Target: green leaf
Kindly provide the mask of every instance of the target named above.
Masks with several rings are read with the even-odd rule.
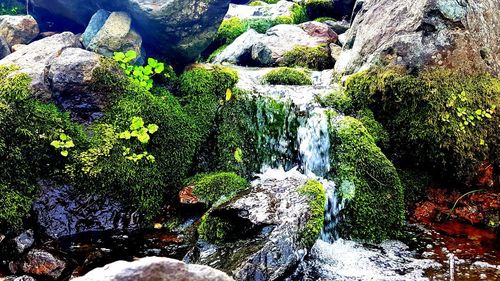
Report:
[[[143,73],[148,76],[152,74],[153,72],[153,68],[149,65],[148,65],[144,67]],[[148,77],[147,77],[148,79],[150,78]]]
[[[163,72],[165,68],[164,63],[159,63],[155,68],[155,73],[158,74],[162,73]]]
[[[158,125],[154,124],[149,124],[147,127],[148,132],[151,134],[153,134],[158,131],[159,128]]]
[[[65,147],[67,148],[71,148],[75,146],[73,141],[71,140],[70,140],[67,142],[66,143]]]
[[[125,54],[122,52],[115,52],[113,58],[115,61],[119,61],[119,62],[123,61],[124,58],[125,60]]]
[[[119,134],[119,136],[120,139],[127,139],[127,140],[131,138],[131,133],[129,131],[125,131]]]
[[[485,117],[489,119],[493,117],[492,116],[490,113],[485,113],[485,115],[484,113]]]
[[[55,147],[56,148],[60,148],[61,144],[61,143],[62,142],[58,141],[55,140],[51,142],[51,146]]]
[[[148,66],[152,67],[150,68],[155,68],[157,66],[158,62],[157,60],[152,58],[148,58]]]
[[[62,133],[61,133],[59,137],[60,137],[60,140],[64,141],[68,139],[68,136],[66,134]]]
[[[139,132],[137,137],[140,142],[144,144],[148,143],[150,139],[150,137],[148,133],[146,128],[142,128]]]
[[[130,61],[136,58],[137,57],[137,53],[133,50],[130,50],[125,53],[125,57]]]
[[[140,117],[133,117],[131,121],[130,130],[136,130],[141,128],[144,127],[144,122],[142,118]]]
[[[149,162],[154,163],[155,161],[155,157],[152,155],[147,155],[146,158]]]
[[[243,153],[241,149],[239,148],[237,148],[234,153],[234,157],[236,161],[236,162],[240,163],[243,162]]]
[[[67,150],[63,150],[62,152],[61,150],[61,154],[63,157],[67,157],[69,153]]]
[[[232,97],[232,93],[231,89],[228,88],[226,91],[226,101],[230,101]]]

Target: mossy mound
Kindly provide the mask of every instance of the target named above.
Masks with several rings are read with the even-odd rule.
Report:
[[[500,121],[497,107],[500,103],[500,79],[487,74],[467,75],[440,69],[426,71],[418,74],[408,74],[403,69],[376,69],[354,75],[346,81],[346,91],[353,101],[352,112],[368,106],[391,136],[389,152],[396,161],[403,166],[418,166],[435,173],[435,175],[463,182],[468,182],[476,176],[478,166],[485,160],[498,167],[500,160],[500,136],[498,132]]]
[[[305,4],[305,9],[307,13],[307,16],[311,19],[313,19],[325,17],[331,17],[334,13],[334,1],[328,0],[306,0],[304,6]]]
[[[330,54],[329,48],[324,45],[314,47],[300,46],[296,46],[289,51],[285,52],[282,58],[278,63],[282,66],[295,67],[300,67],[318,70],[330,69],[333,68],[335,62],[333,60]]]
[[[106,113],[104,117],[89,127],[90,137],[90,145],[86,149],[70,154],[71,164],[66,167],[67,173],[73,177],[73,185],[85,192],[107,194],[117,197],[129,206],[140,211],[145,216],[146,220],[151,220],[160,210],[165,198],[174,198],[181,186],[182,181],[187,177],[200,142],[200,138],[194,122],[184,111],[179,102],[167,90],[159,88],[153,90],[154,95],[131,82],[123,94]],[[148,141],[143,143],[134,138],[120,138],[122,132],[132,130],[132,121],[138,117],[139,116],[146,127],[152,124],[157,126],[157,131],[150,135]],[[148,154],[138,158],[136,154],[141,154],[145,152]]]
[[[330,177],[334,178],[341,197],[348,202],[346,208],[343,213],[344,219],[340,226],[340,232],[342,236],[357,239],[372,241],[381,241],[398,235],[404,220],[404,193],[396,169],[377,146],[373,138],[361,122],[352,117],[335,116],[332,112],[330,127],[330,137],[331,145],[330,158],[332,169]]]
[[[305,226],[304,229],[300,235],[301,243],[307,248],[312,247],[320,235],[323,227],[324,221],[324,215],[326,203],[327,198],[326,197],[325,190],[322,184],[315,180],[309,180],[306,184],[298,189],[298,192],[307,196],[311,198],[310,207],[310,217]]]
[[[82,127],[72,122],[68,114],[61,113],[55,105],[42,103],[30,97],[29,87],[31,80],[26,74],[12,74],[18,68],[0,66],[0,167],[0,184],[2,205],[0,209],[0,229],[14,229],[20,227],[23,219],[28,216],[32,199],[38,188],[37,181],[42,178],[55,178],[59,176],[64,167],[66,160],[55,148],[51,146],[51,142],[58,139],[62,132],[72,136],[80,144],[84,143],[84,136]]]
[[[179,94],[181,97],[181,101],[184,106],[185,110],[194,120],[202,140],[206,139],[212,131],[214,122],[218,110],[221,105],[220,102],[224,100],[226,95],[227,91],[233,89],[238,81],[238,75],[236,71],[230,68],[218,66],[210,68],[203,66],[193,66],[195,67],[184,72],[179,79]]]
[[[192,178],[186,181],[186,185],[193,185],[193,194],[195,195],[208,205],[213,205],[222,200],[226,200],[230,198],[236,193],[249,187],[248,181],[234,173],[230,172],[214,172],[216,173],[204,174],[199,174]]]
[[[257,151],[257,146],[256,125],[257,121],[255,117],[257,110],[255,101],[246,92],[236,89],[231,100],[224,102],[224,105],[220,107],[215,121],[215,126],[206,143],[202,146],[201,151],[198,155],[197,170],[205,172],[222,171],[234,172],[243,177],[249,178],[262,167]]]
[[[312,85],[312,81],[308,74],[303,70],[286,67],[282,67],[271,70],[262,77],[262,82],[273,85]]]

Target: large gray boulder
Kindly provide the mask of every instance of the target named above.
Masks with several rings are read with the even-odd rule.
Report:
[[[34,96],[42,100],[47,101],[51,99],[51,92],[47,77],[48,69],[52,61],[59,56],[64,49],[72,47],[80,47],[79,37],[69,32],[65,32],[34,42],[27,46],[25,46],[17,51],[0,60],[0,65],[15,65],[19,66],[20,72],[28,74],[32,78],[31,87]]]
[[[14,16],[10,15],[4,15],[0,17],[0,35],[4,37],[7,43],[11,47],[17,44],[27,44],[31,42],[39,33],[39,29],[37,21],[31,16],[22,16],[18,15]]]
[[[234,281],[228,275],[218,270],[203,265],[187,264],[180,261],[168,258],[158,257],[146,257],[133,262],[119,261],[109,264],[101,268],[94,269],[82,277],[77,278],[72,280],[79,281],[175,281]]]
[[[500,75],[500,45],[498,39],[500,35],[500,0],[398,0],[371,0],[363,2],[355,16],[351,27],[347,33],[344,42],[343,51],[335,67],[337,72],[349,74],[376,64],[394,64],[403,65],[414,70],[432,67],[442,67],[477,72],[489,72],[495,75]]]
[[[177,60],[194,60],[212,41],[222,20],[228,9],[230,0],[160,0],[156,1],[144,0],[128,0],[120,1],[98,0],[76,0],[72,1],[60,0],[30,0],[36,16],[56,22],[73,22],[78,28],[74,31],[83,32],[93,14],[102,8],[111,11],[122,11],[130,14],[137,30],[144,39],[146,47],[153,51],[153,55],[158,55]]]
[[[252,183],[252,188],[237,195],[230,201],[210,210],[199,227],[200,237],[208,240],[222,237],[224,241],[198,241],[197,245],[185,256],[185,261],[192,263],[209,265],[228,273],[237,280],[284,280],[307,253],[312,244],[308,245],[305,237],[310,236],[308,240],[315,240],[319,234],[323,221],[323,211],[320,215],[321,219],[317,234],[307,226],[312,218],[311,201],[319,199],[324,203],[326,197],[317,197],[301,192],[301,187],[308,181],[307,177],[295,170],[285,173],[271,170]]]

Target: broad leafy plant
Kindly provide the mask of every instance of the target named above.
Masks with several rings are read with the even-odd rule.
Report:
[[[129,140],[135,138],[142,144],[144,145],[148,143],[150,139],[150,135],[158,131],[159,127],[155,124],[149,124],[146,126],[143,119],[140,117],[133,117],[130,126],[129,130],[127,130],[122,132],[117,136],[121,139]],[[132,148],[123,146],[123,154],[127,159],[135,162],[139,161],[144,158],[150,162],[155,162],[155,157],[144,150],[142,153],[138,153],[132,152]]]
[[[124,71],[126,75],[148,90],[150,90],[153,86],[153,82],[152,77],[157,74],[161,74],[165,69],[165,65],[157,60],[152,58],[148,58],[147,65],[143,66],[138,66],[131,64],[137,57],[137,53],[131,50],[125,53],[121,52],[115,52],[113,58],[116,61],[120,64],[120,66]]]
[[[63,157],[67,157],[69,154],[69,149],[74,147],[75,146],[73,141],[72,138],[64,133],[59,134],[59,140],[55,140],[51,142],[51,146],[55,148],[60,151],[60,153]]]

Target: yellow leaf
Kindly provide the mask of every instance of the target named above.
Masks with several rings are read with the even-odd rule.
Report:
[[[162,228],[162,224],[160,223],[155,223],[154,226],[155,229],[161,229]]]
[[[232,97],[232,93],[231,89],[228,88],[226,91],[226,101],[230,101]]]

